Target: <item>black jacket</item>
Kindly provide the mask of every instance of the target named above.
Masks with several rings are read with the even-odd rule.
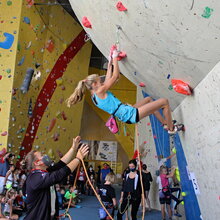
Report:
[[[67,167],[65,163],[61,161],[58,162],[58,163],[53,166],[49,167],[47,171],[39,170],[35,170],[31,171],[27,178],[26,183],[25,181],[23,192],[24,190],[27,197],[26,204],[27,202],[27,214],[24,219],[25,220],[50,220],[51,218],[51,203],[50,186],[52,186],[62,181],[63,178],[67,176],[71,173],[71,170]],[[59,210],[58,203],[56,200],[56,211],[55,216],[59,216]]]

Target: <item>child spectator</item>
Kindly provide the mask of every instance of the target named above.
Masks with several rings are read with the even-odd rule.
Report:
[[[105,183],[102,184],[99,190],[99,194],[103,203],[108,211],[111,215],[113,218],[114,216],[114,211],[117,204],[116,199],[115,189],[112,186],[115,180],[115,176],[113,173],[109,173],[105,178]],[[104,209],[101,208],[100,211],[100,219],[103,220],[109,219],[107,217],[107,213],[105,213]]]
[[[76,196],[74,192],[74,187],[72,186],[71,185],[65,194],[64,197],[66,200],[65,207],[67,205],[68,206],[70,199],[71,201],[70,207],[75,207],[76,203],[75,200]]]
[[[87,194],[88,196],[93,195],[94,195],[94,193],[90,185],[88,180],[87,179],[86,184]],[[96,183],[94,177],[94,176],[92,173],[90,176],[90,180],[94,188],[96,188]]]
[[[14,176],[15,166],[13,165],[11,165],[10,168],[6,174],[4,182],[5,188],[8,190],[12,188],[14,181]]]
[[[83,167],[80,167],[80,170],[77,177],[77,185],[79,189],[82,194],[85,194],[85,189],[84,189],[86,178],[85,171],[84,173]]]

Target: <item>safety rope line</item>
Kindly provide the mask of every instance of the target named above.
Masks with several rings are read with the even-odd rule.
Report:
[[[88,181],[93,191],[99,202],[107,214],[111,220],[115,220],[114,219],[110,214],[104,205],[96,191],[93,185],[94,184],[92,184],[87,172],[85,165],[84,160],[81,160],[85,173]]]
[[[145,199],[144,190],[143,183],[142,170],[140,156],[140,149],[139,145],[138,132],[138,124],[136,124],[135,126],[136,130],[135,128],[136,136],[136,142],[138,153],[139,168],[140,178],[141,185],[142,195],[143,205],[142,220],[144,220],[145,214]]]
[[[64,214],[61,214],[65,216],[68,215],[68,214],[72,201],[73,198],[71,194],[70,198],[67,209],[66,209]],[[77,168],[76,176],[75,177],[73,187],[74,189],[76,187],[76,183],[78,174],[80,170],[81,163],[80,163]]]

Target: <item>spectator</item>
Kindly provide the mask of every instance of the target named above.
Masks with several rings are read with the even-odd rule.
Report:
[[[80,141],[80,137],[76,137],[73,141],[72,147],[70,149],[61,159],[58,163],[51,167],[51,161],[47,155],[43,156],[41,152],[35,151],[30,151],[26,157],[26,162],[28,169],[30,172],[25,183],[23,187],[23,191],[27,197],[26,201],[27,205],[27,214],[24,219],[27,220],[31,220],[36,219],[37,215],[37,220],[54,219],[58,218],[59,212],[59,207],[55,190],[54,185],[60,182],[63,178],[68,176],[72,172],[76,169],[80,162],[88,153],[88,146],[83,144],[80,148],[77,153],[76,158],[72,159],[74,153],[78,147]]]
[[[3,192],[5,183],[5,178],[6,174],[8,171],[10,167],[10,159],[13,158],[13,154],[11,153],[6,153],[6,151],[1,151],[0,160],[0,195]]]
[[[147,165],[145,164],[143,164],[143,182],[145,197],[149,210],[150,211],[151,211],[151,207],[149,198],[147,197],[149,197],[150,185],[153,180],[150,171],[147,170]]]
[[[11,165],[10,168],[6,174],[4,182],[4,186],[6,190],[7,190],[11,189],[14,183],[14,176],[15,166],[13,165]]]
[[[90,185],[88,179],[86,182],[87,195],[89,195],[87,196],[94,195],[94,193],[91,186]],[[93,174],[90,175],[90,180],[94,188],[96,189],[96,184],[95,179]]]
[[[100,188],[101,182],[101,166],[98,166],[98,171],[95,173],[97,174],[96,181],[97,187]]]
[[[105,176],[106,178],[107,174],[111,172],[111,170],[108,164],[106,163],[103,164],[103,169],[101,169],[101,173],[100,177],[101,183],[105,181]]]
[[[114,211],[117,204],[116,199],[115,189],[112,186],[112,185],[115,181],[115,175],[112,173],[107,174],[107,175],[105,179],[105,183],[102,184],[99,191],[99,194],[103,203],[105,207],[108,211],[113,218],[114,216]],[[100,218],[101,220],[105,220],[109,218],[107,218],[107,213],[105,213],[105,211],[101,209],[102,211],[100,214]]]
[[[67,207],[69,203],[70,199],[71,199],[70,207],[75,207],[76,203],[75,197],[76,199],[76,194],[74,192],[74,187],[72,186],[71,185],[67,191],[64,196],[67,202],[66,202],[65,206]]]
[[[85,173],[82,166],[81,168],[80,166],[80,171],[78,172],[77,181],[77,185],[80,191],[80,193],[85,194],[85,188],[84,190],[85,185],[86,177]]]
[[[94,178],[95,176],[95,172],[92,165],[90,165],[88,171],[87,171],[89,178],[92,174]]]

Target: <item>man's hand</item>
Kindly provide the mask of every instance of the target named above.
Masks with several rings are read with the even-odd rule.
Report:
[[[81,160],[83,160],[89,152],[89,146],[86,144],[82,144],[82,145],[78,151],[76,157],[80,159]]]
[[[81,138],[82,137],[78,136],[77,137],[73,139],[72,148],[73,150],[77,150],[79,144],[81,140]]]

